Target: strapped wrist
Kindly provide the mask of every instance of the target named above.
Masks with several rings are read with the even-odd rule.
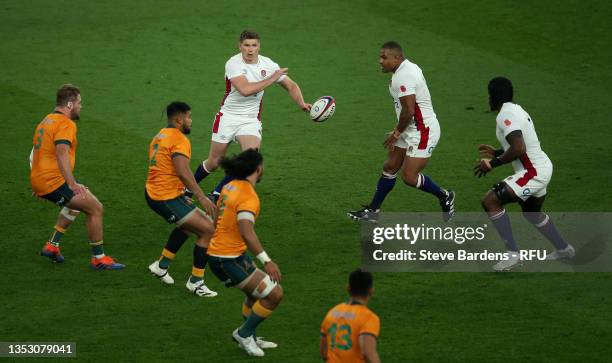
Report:
[[[271,262],[271,259],[265,251],[263,251],[256,256],[256,257],[261,263],[265,265],[266,263]]]
[[[503,162],[498,158],[496,157],[489,162],[491,167],[494,168],[503,164]]]

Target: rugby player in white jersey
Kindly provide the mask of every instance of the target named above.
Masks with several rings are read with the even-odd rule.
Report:
[[[216,115],[213,124],[211,145],[208,158],[200,164],[194,173],[195,178],[198,183],[212,172],[218,168],[220,160],[224,157],[230,142],[237,141],[243,150],[260,148],[262,135],[261,116],[265,89],[274,84],[278,84],[287,90],[288,94],[302,110],[308,112],[312,105],[305,102],[300,88],[297,83],[287,76],[288,68],[282,68],[269,58],[259,54],[260,46],[260,38],[258,33],[251,31],[244,31],[240,34],[239,45],[240,52],[232,57],[225,63],[225,77],[226,87],[220,110]],[[231,180],[231,176],[226,176],[217,186],[213,194],[214,200],[219,195],[221,188]]]
[[[541,211],[547,193],[546,188],[551,179],[553,168],[551,161],[541,148],[532,119],[524,109],[513,102],[513,86],[509,79],[497,76],[488,83],[489,102],[491,110],[499,112],[496,118],[496,136],[502,148],[497,150],[489,145],[479,145],[478,149],[482,157],[478,165],[473,169],[478,177],[483,176],[494,168],[507,163],[512,163],[514,174],[497,183],[485,195],[482,201],[482,205],[506,245],[506,258],[492,267],[499,272],[509,270],[521,264],[518,248],[513,236],[509,218],[504,208],[504,204],[518,202],[522,208],[523,216],[541,232],[554,246],[556,250],[546,256],[548,260],[574,257],[575,249],[563,240],[549,216]]]
[[[397,172],[401,169],[401,175],[404,182],[408,185],[434,195],[438,198],[443,212],[443,219],[448,222],[454,214],[455,193],[441,188],[429,177],[422,173],[437,144],[440,137],[440,127],[433,108],[429,91],[421,69],[404,57],[401,46],[397,42],[391,41],[384,44],[381,49],[379,62],[383,73],[393,73],[389,87],[389,91],[393,99],[397,120],[396,125],[383,144],[389,150],[388,157],[383,166],[382,174],[378,182],[376,191],[371,202],[362,209],[348,212],[348,216],[356,220],[377,221],[381,205],[387,195],[394,187]]]

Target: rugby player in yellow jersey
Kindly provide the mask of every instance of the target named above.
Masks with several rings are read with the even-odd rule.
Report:
[[[173,284],[174,280],[168,273],[168,268],[176,253],[188,238],[190,233],[195,234],[197,238],[193,252],[193,264],[192,273],[186,284],[188,290],[201,297],[215,297],[217,293],[209,289],[204,282],[204,271],[206,264],[206,249],[214,231],[213,219],[217,208],[204,194],[195,181],[189,167],[189,161],[191,157],[191,145],[189,139],[184,135],[189,134],[192,122],[190,105],[176,101],[169,104],[166,108],[168,126],[159,131],[150,144],[148,174],[145,189],[145,198],[149,207],[169,223],[177,225],[171,233],[159,260],[154,261],[149,267],[150,272],[161,279],[164,283]],[[191,198],[185,198],[183,194],[187,186],[205,210],[207,214],[192,204]]]
[[[77,143],[77,128],[76,121],[80,120],[81,100],[80,90],[72,85],[63,85],[56,93],[56,106],[53,112],[45,117],[38,125],[33,137],[33,147],[31,155],[31,171],[30,180],[34,194],[44,199],[51,201],[62,208],[53,234],[50,240],[43,248],[41,255],[45,256],[56,262],[63,262],[64,259],[59,248],[59,239],[80,211],[87,215],[86,223],[92,252],[91,266],[96,269],[123,269],[124,265],[116,262],[109,256],[105,255],[103,245],[103,206],[87,187],[77,182],[73,174],[75,162]]]
[[[242,307],[242,314],[245,319],[244,323],[232,333],[234,339],[250,356],[264,356],[263,348],[276,348],[276,344],[256,337],[256,328],[269,316],[282,300],[283,291],[280,285],[281,275],[279,268],[270,258],[264,250],[254,229],[254,224],[260,210],[260,202],[254,187],[263,175],[263,157],[256,149],[248,149],[234,158],[221,160],[221,166],[233,180],[223,187],[217,204],[219,211],[216,229],[208,250],[208,262],[213,273],[228,286],[236,286],[244,292],[246,297]],[[263,264],[265,272],[257,268],[251,259],[246,253],[247,249]]]
[[[377,340],[380,330],[380,321],[377,315],[367,308],[367,304],[372,295],[373,279],[371,273],[359,269],[350,273],[348,290],[350,297],[348,301],[337,305],[328,312],[323,321],[321,327],[320,351],[321,357],[325,362],[332,363],[346,362],[357,363],[363,362],[372,363],[379,363],[380,359],[377,352]]]

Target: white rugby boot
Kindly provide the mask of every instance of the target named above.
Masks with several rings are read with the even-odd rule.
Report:
[[[186,284],[186,286],[189,291],[200,297],[214,297],[218,295],[218,293],[209,289],[206,285],[205,286],[204,280],[200,280],[194,283],[192,283],[189,278]]]
[[[159,260],[156,260],[156,261],[149,265],[148,270],[149,268],[150,273],[158,278],[163,282],[167,284],[174,284],[174,279],[169,275],[168,270],[169,269],[162,269],[159,265]]]
[[[575,255],[575,250],[573,246],[569,244],[566,248],[558,250],[553,251],[553,252],[546,255],[546,260],[552,260],[569,259],[573,258]]]
[[[512,270],[514,268],[522,265],[518,252],[508,251],[504,254],[507,256],[507,259],[501,261],[494,265],[493,268],[494,270],[499,272]]]
[[[238,328],[233,331],[232,335],[233,339],[237,342],[240,347],[246,351],[249,356],[254,356],[261,357],[265,355],[264,351],[258,346],[253,336],[250,336],[246,338],[241,337],[238,333]]]

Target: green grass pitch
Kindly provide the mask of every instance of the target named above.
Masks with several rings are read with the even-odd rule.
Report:
[[[380,44],[393,38],[404,46],[407,56],[423,68],[442,129],[442,139],[426,171],[433,179],[457,192],[458,211],[478,211],[480,198],[492,183],[509,173],[507,166],[482,180],[470,174],[479,142],[495,143],[494,115],[487,111],[486,82],[495,75],[506,75],[514,81],[517,101],[533,116],[543,147],[556,167],[545,208],[552,211],[610,211],[610,108],[612,73],[610,40],[612,7],[608,1],[333,1],[106,1],[5,1],[1,2],[0,108],[4,125],[0,197],[2,201],[0,271],[0,341],[76,341],[78,360],[239,362],[251,360],[230,340],[231,331],[240,324],[241,292],[225,288],[209,273],[209,286],[221,293],[216,299],[199,299],[189,295],[183,284],[191,269],[191,242],[180,251],[171,271],[178,283],[169,288],[150,276],[145,267],[158,256],[171,228],[148,209],[143,196],[148,144],[164,123],[160,113],[171,100],[183,100],[193,105],[192,168],[208,154],[211,123],[224,91],[224,62],[237,51],[237,35],[246,27],[262,33],[262,53],[288,68],[309,101],[328,94],[337,98],[336,116],[324,124],[311,123],[279,86],[266,91],[263,115],[266,174],[258,189],[263,205],[256,231],[284,274],[285,299],[279,309],[257,331],[280,345],[260,360],[266,362],[318,362],[318,327],[327,309],[344,299],[347,273],[360,264],[359,227],[347,219],[344,212],[369,200],[385,157],[384,134],[395,124],[387,77],[377,65]],[[375,273],[375,295],[370,305],[383,321],[379,349],[383,362],[434,361],[506,362],[511,361],[606,361],[612,354],[612,279],[609,273],[559,274]],[[82,87],[83,107],[75,175],[104,202],[106,251],[129,266],[121,272],[93,272],[88,267],[89,250],[82,216],[63,239],[64,265],[53,265],[36,254],[52,229],[57,209],[30,197],[27,158],[35,125],[52,109],[57,86],[70,82]],[[386,211],[438,211],[436,200],[398,183],[384,205]],[[212,188],[222,175],[218,172],[204,181],[204,190]]]

